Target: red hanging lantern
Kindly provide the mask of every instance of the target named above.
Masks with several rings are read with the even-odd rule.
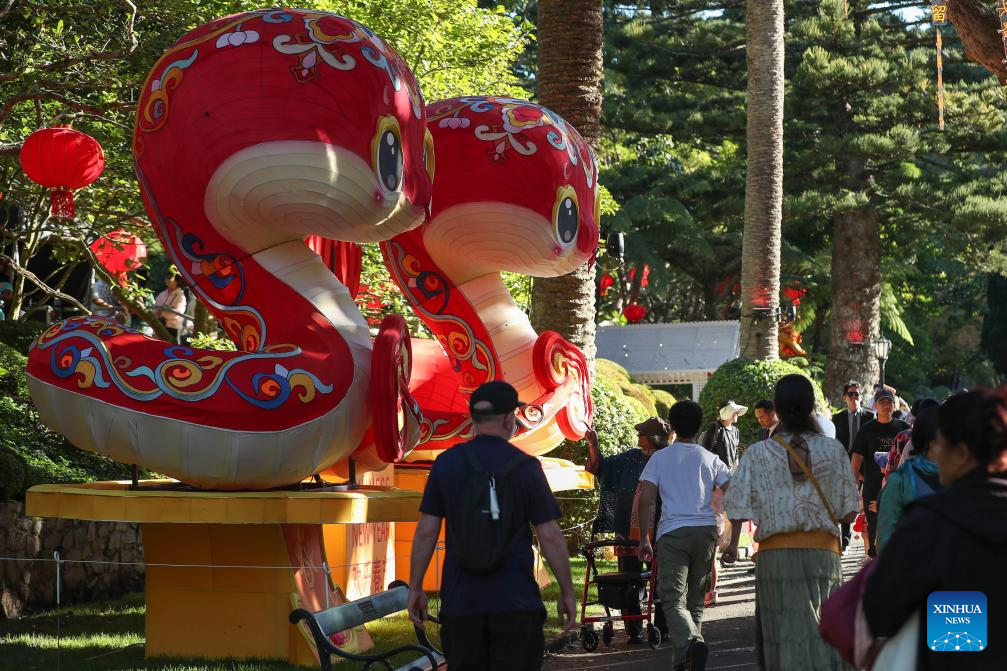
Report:
[[[20,155],[22,166],[29,179],[50,189],[52,216],[62,218],[72,219],[76,216],[73,191],[84,187],[95,181],[103,171],[105,163],[102,148],[94,138],[68,127],[58,126],[36,131],[27,137],[23,143]]]
[[[601,297],[607,296],[609,289],[615,284],[615,280],[611,274],[606,274],[601,276],[599,283],[599,293]]]
[[[147,256],[147,249],[145,243],[137,236],[121,229],[118,229],[96,239],[89,247],[96,258],[106,269],[109,273],[118,279],[121,284],[126,285],[126,273],[136,270],[142,265]]]
[[[643,288],[647,287],[649,283],[650,266],[644,263],[640,287]],[[632,268],[629,272],[630,281],[634,281],[636,276],[636,269]]]
[[[629,323],[638,323],[645,317],[648,311],[645,307],[637,303],[630,303],[624,307],[622,313]]]

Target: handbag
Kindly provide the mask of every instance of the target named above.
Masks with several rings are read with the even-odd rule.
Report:
[[[903,625],[895,636],[888,639],[883,645],[869,668],[873,671],[915,671],[917,667],[917,660],[919,645],[920,616],[918,610]]]
[[[868,576],[874,571],[875,562],[870,562],[847,582],[837,587],[821,605],[819,627],[819,631],[823,640],[838,651],[841,657],[850,664],[855,664],[856,644],[856,614],[865,589]],[[876,667],[880,670],[884,667]]]
[[[825,507],[827,513],[833,524],[839,525],[841,522],[834,513],[831,505],[827,499],[821,486],[804,461],[789,443],[775,434],[772,439],[785,448],[793,459],[813,485]]]

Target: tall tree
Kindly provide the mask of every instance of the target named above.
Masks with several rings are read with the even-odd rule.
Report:
[[[746,32],[748,81],[747,114],[747,166],[745,192],[745,215],[741,283],[742,287],[741,356],[753,359],[774,359],[778,357],[777,324],[775,317],[779,308],[780,247],[783,201],[783,133],[785,45],[783,0],[748,1],[746,7]]]
[[[579,131],[597,155],[600,135],[603,23],[602,0],[540,0],[538,11],[538,67],[536,81],[537,101],[561,116]],[[582,349],[589,361],[593,361],[595,353],[595,269],[593,264],[586,264],[569,274],[554,278],[538,278],[533,282],[531,321],[537,331],[554,330]]]

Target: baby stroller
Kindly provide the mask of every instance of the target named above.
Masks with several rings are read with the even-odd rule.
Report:
[[[614,637],[614,621],[646,623],[646,640],[651,649],[657,649],[662,641],[662,634],[654,624],[655,592],[657,576],[656,565],[652,562],[650,569],[639,572],[598,573],[595,558],[595,550],[606,547],[638,548],[639,540],[614,539],[591,542],[579,549],[586,561],[586,572],[582,599],[580,641],[584,649],[589,652],[596,650],[601,639],[607,646],[611,645]],[[604,616],[587,616],[586,610],[589,605],[602,605],[606,611]],[[641,615],[622,614],[622,612],[636,607],[639,598]],[[596,585],[597,601],[589,601],[591,594],[591,585]],[[600,638],[593,624],[603,622]],[[645,589],[645,596],[640,598],[640,589]],[[613,610],[621,611],[619,615],[612,615]]]

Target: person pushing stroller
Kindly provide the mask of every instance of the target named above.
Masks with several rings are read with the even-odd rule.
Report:
[[[669,444],[671,429],[665,421],[654,416],[635,426],[638,436],[638,446],[609,457],[602,458],[598,446],[598,435],[592,427],[585,436],[589,454],[586,470],[599,478],[601,487],[599,511],[592,528],[592,536],[602,533],[615,533],[618,539],[638,540],[640,531],[635,521],[635,503],[641,474],[652,455]],[[622,573],[642,573],[642,565],[635,548],[627,549],[617,548],[618,570]],[[641,621],[626,621],[626,628],[629,644],[640,644],[644,641]],[[658,609],[655,624],[662,635],[667,636],[663,610]],[[641,608],[638,595],[635,605],[621,612],[625,615],[641,615]]]

